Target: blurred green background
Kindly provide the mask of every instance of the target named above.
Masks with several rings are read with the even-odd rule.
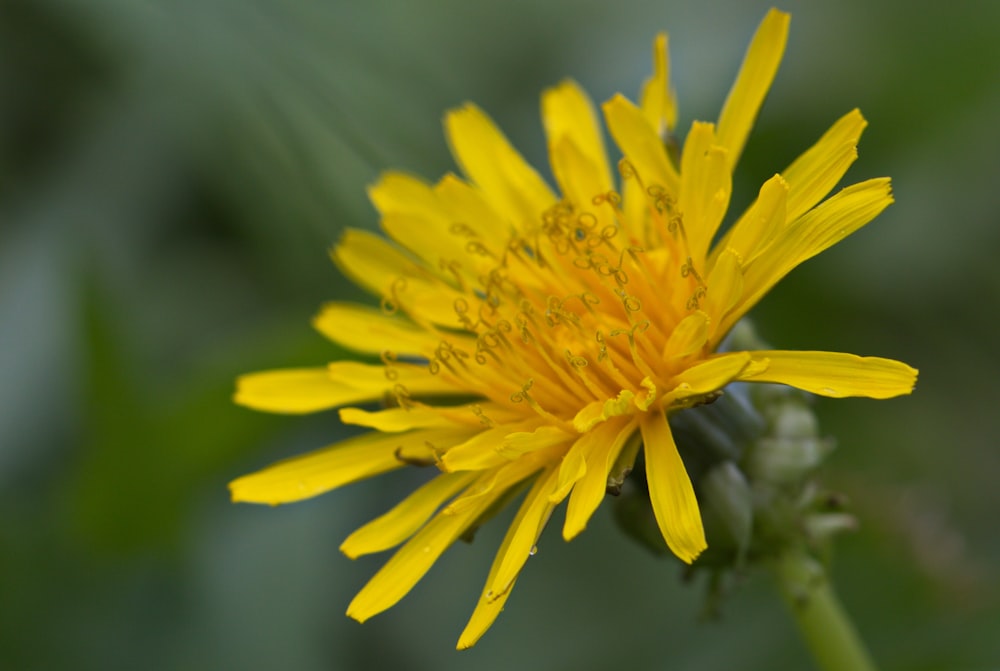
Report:
[[[0,17],[0,669],[744,669],[809,668],[808,659],[765,574],[753,571],[734,586],[721,622],[700,622],[703,586],[682,584],[677,564],[651,557],[616,530],[605,507],[584,536],[566,545],[554,524],[523,574],[504,615],[473,651],[453,652],[503,531],[498,523],[450,551],[403,603],[361,627],[342,615],[349,600],[385,558],[349,561],[336,550],[347,533],[393,504],[412,485],[405,473],[361,484],[297,505],[274,509],[228,503],[227,481],[282,457],[324,445],[344,434],[333,413],[304,418],[266,417],[230,404],[234,376],[251,370],[321,363],[339,356],[308,324],[323,300],[358,296],[329,263],[326,251],[345,226],[376,227],[364,190],[384,168],[403,168],[433,179],[453,168],[439,127],[443,110],[472,99],[488,110],[535,165],[546,166],[537,98],[543,88],[571,75],[601,101],[620,89],[632,98],[649,71],[652,35],[668,29],[682,120],[714,119],[767,2],[705,1],[326,2],[246,0],[3,0]],[[1000,223],[1000,2],[851,2],[785,2],[794,19],[786,58],[743,159],[734,209],[845,112],[858,105],[871,122],[849,181],[891,174],[898,202],[872,225],[795,272],[754,312],[761,335],[782,348],[828,349],[901,358],[922,370],[915,396],[884,402],[852,400],[817,404],[824,429],[839,440],[824,481],[849,495],[863,527],[839,542],[833,570],[843,598],[884,669],[1000,669],[1000,507],[997,392]]]

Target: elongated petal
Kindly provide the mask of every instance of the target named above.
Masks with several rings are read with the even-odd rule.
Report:
[[[684,224],[689,253],[699,267],[728,207],[731,190],[731,174],[727,163],[726,150],[716,144],[714,125],[695,121],[685,141],[681,162],[681,180],[679,205]]]
[[[775,235],[785,227],[787,221],[786,206],[789,190],[788,184],[781,175],[774,175],[761,186],[758,197],[747,213],[736,222],[713,251],[713,258],[710,267],[715,263],[720,255],[728,250],[736,253],[742,266],[752,261],[759,252]]]
[[[378,354],[387,351],[402,355],[412,355],[429,356],[440,341],[440,336],[402,317],[387,315],[378,309],[356,304],[332,302],[325,305],[313,321],[313,326],[326,337],[343,346],[359,352]]]
[[[808,150],[798,157],[782,174],[790,187],[787,212],[790,221],[802,215],[814,206],[834,188],[857,157],[857,144],[868,123],[856,108],[842,117]]]
[[[229,485],[233,501],[259,503],[274,505],[307,499],[347,484],[401,467],[405,464],[396,455],[411,448],[427,452],[427,443],[448,445],[465,438],[469,432],[455,429],[418,431],[402,435],[370,433],[307,454],[282,461],[255,473],[238,478]]]
[[[711,338],[710,348],[713,349],[725,335],[728,324],[725,318],[738,303],[742,297],[743,291],[743,276],[738,254],[730,249],[720,255],[708,276],[708,288],[705,307],[706,312],[712,316],[709,334]]]
[[[566,199],[577,204],[580,210],[577,216],[585,214],[588,224],[601,230],[605,225],[615,225],[612,210],[606,207],[600,208],[593,206],[593,199],[608,193],[611,188],[601,169],[589,160],[569,137],[563,136],[550,147],[550,158],[553,171]]]
[[[530,431],[538,426],[539,421],[532,419],[512,424],[504,424],[491,428],[482,431],[465,442],[450,449],[444,456],[442,460],[442,467],[448,471],[482,470],[502,465],[510,460],[501,453],[504,440],[508,435],[519,432]]]
[[[642,110],[650,124],[661,136],[675,128],[677,116],[677,105],[675,96],[670,84],[670,75],[668,41],[668,34],[660,32],[655,38],[653,49],[653,76],[645,82],[640,100]]]
[[[536,222],[541,214],[555,202],[555,196],[533,168],[528,164],[486,114],[474,105],[467,103],[464,107],[450,111],[445,118],[445,128],[454,157],[467,176],[483,190],[493,207],[518,228]]]
[[[428,220],[443,219],[447,218],[441,203],[431,186],[419,177],[399,171],[387,171],[380,176],[377,182],[368,188],[369,199],[381,214],[400,213],[412,214]]]
[[[779,66],[786,45],[790,15],[771,8],[759,27],[746,54],[739,73],[720,114],[718,125],[718,136],[720,145],[728,149],[731,169],[736,166],[750,131]]]
[[[459,651],[473,646],[491,625],[502,610],[511,591],[517,576],[530,554],[554,506],[548,500],[548,494],[554,485],[557,469],[551,468],[536,481],[526,497],[508,530],[493,563],[478,603],[457,644]]]
[[[704,395],[723,388],[727,384],[741,375],[752,362],[751,356],[745,352],[734,352],[715,355],[694,365],[675,376],[676,387],[668,393],[666,398],[675,402],[690,398]]]
[[[438,475],[421,487],[416,490],[389,511],[350,534],[340,547],[341,552],[353,559],[363,555],[382,551],[396,546],[414,534],[445,502],[459,491],[469,485],[478,474],[474,473],[455,473]]]
[[[847,187],[802,217],[797,222],[784,228],[774,239],[744,270],[745,290],[738,314],[744,314],[782,278],[798,265],[840,241],[872,220],[893,201],[889,178],[881,178],[867,181]]]
[[[493,255],[496,259],[500,257],[508,241],[513,228],[487,201],[480,190],[452,174],[448,174],[433,188],[447,208],[452,221],[451,233],[467,237],[467,251],[476,254]]]
[[[602,135],[594,107],[589,97],[575,82],[568,80],[542,93],[542,116],[550,148],[554,147],[567,138],[594,172],[595,190],[586,195],[588,199],[600,193],[606,192],[612,188],[612,181]],[[567,171],[565,166],[558,170],[553,166],[557,178],[563,183],[558,173]]]
[[[423,319],[435,323],[454,327],[459,325],[454,309],[455,301],[464,296],[432,274],[425,268],[417,264],[382,237],[360,230],[348,229],[331,253],[333,259],[344,274],[359,285],[385,300],[394,309],[403,309],[412,317]]]
[[[397,432],[423,428],[438,428],[457,425],[484,430],[486,421],[500,422],[505,424],[520,419],[520,415],[503,406],[487,402],[453,406],[427,405],[413,402],[406,407],[397,407],[374,411],[369,411],[357,408],[344,408],[340,410],[340,418],[343,423],[366,427],[385,432]]]
[[[331,378],[326,368],[286,369],[253,373],[240,376],[237,380],[237,390],[234,396],[234,402],[258,410],[294,414],[310,413],[365,399],[367,394],[361,392],[359,400],[359,390]]]
[[[390,367],[346,361],[331,363],[324,369],[287,369],[248,374],[238,378],[234,399],[236,403],[259,410],[281,413],[297,414],[313,412],[347,404],[378,400],[387,394],[397,393],[402,389],[409,395],[438,395],[456,393],[456,388],[441,376],[431,375],[425,367],[406,364],[396,364]]]
[[[621,95],[616,95],[602,106],[608,128],[617,145],[638,174],[629,179],[638,179],[645,190],[658,185],[675,197],[679,188],[679,177],[676,170],[669,160],[662,141],[641,110]]]
[[[604,422],[579,438],[578,442],[587,442],[586,447],[582,451],[587,454],[585,472],[572,489],[568,503],[563,531],[564,540],[569,541],[584,530],[591,517],[605,496],[609,473],[628,437],[637,430],[636,422],[625,420]]]
[[[663,348],[663,357],[673,359],[681,359],[697,352],[704,346],[708,338],[710,319],[709,315],[701,311],[696,311],[683,318],[672,331]],[[711,296],[713,289],[710,283],[709,296]]]
[[[399,549],[354,598],[348,607],[347,615],[361,622],[391,607],[409,592],[447,548],[451,546],[504,491],[497,489],[477,500],[475,504],[458,511],[451,511],[447,508],[439,512]]]
[[[641,424],[648,487],[655,518],[666,543],[673,553],[686,563],[692,563],[707,546],[699,508],[689,476],[681,459],[665,416],[660,411],[646,414]]]
[[[556,503],[551,501],[551,495],[558,482],[558,468],[552,467],[540,474],[535,485],[529,492],[522,505],[525,512],[519,524],[513,525],[515,530],[510,543],[505,550],[499,569],[488,587],[487,592],[492,594],[487,598],[496,599],[508,592],[519,572],[530,555],[531,551],[549,518]]]
[[[767,367],[740,378],[748,381],[786,384],[818,395],[839,398],[856,396],[883,399],[911,393],[919,371],[901,362],[877,357],[863,357],[845,353],[806,351],[755,351],[751,353],[755,359],[766,361]]]

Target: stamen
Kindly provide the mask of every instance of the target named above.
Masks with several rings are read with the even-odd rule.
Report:
[[[391,283],[388,295],[384,295],[380,301],[380,307],[383,313],[388,316],[392,316],[398,313],[401,307],[401,302],[399,299],[399,293],[405,290],[407,285],[406,279],[402,277],[398,277]]]
[[[397,369],[394,365],[397,362],[398,358],[396,354],[388,350],[383,350],[380,354],[380,359],[385,369],[383,369],[385,378],[390,381],[395,381],[399,378],[399,373]]]
[[[439,265],[440,269],[451,273],[455,279],[458,289],[464,293],[468,293],[468,287],[461,272],[461,264],[456,260],[447,260],[443,258],[439,260]]]
[[[548,420],[552,423],[566,428],[572,431],[576,431],[572,427],[572,423],[565,421],[542,408],[534,398],[528,393],[534,384],[534,380],[529,378],[527,382],[522,386],[520,391],[511,394],[510,399],[512,403],[519,403],[523,402],[527,403],[529,407],[542,417]]]

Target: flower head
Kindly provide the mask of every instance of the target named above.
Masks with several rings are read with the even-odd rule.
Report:
[[[676,102],[670,86],[665,34],[654,43],[654,74],[643,88],[639,106],[618,94],[601,107],[607,127],[623,157],[613,174],[592,102],[569,80],[543,93],[542,112],[557,193],[530,167],[482,110],[470,104],[445,115],[445,130],[465,179],[449,174],[433,185],[402,173],[387,173],[369,192],[388,238],[349,229],[332,254],[344,274],[382,299],[379,309],[344,303],[327,304],[314,321],[320,331],[342,346],[381,358],[380,365],[341,360],[320,368],[253,373],[239,379],[236,402],[269,412],[305,413],[339,407],[342,422],[372,429],[366,434],[238,479],[230,485],[234,500],[275,504],[300,500],[367,477],[411,465],[428,467],[429,480],[394,508],[349,536],[341,548],[350,558],[402,545],[350,604],[347,614],[362,621],[396,604],[451,544],[526,489],[459,646],[470,647],[494,621],[555,507],[567,499],[563,536],[567,541],[583,531],[612,479],[628,471],[642,449],[651,503],[663,538],[677,557],[690,564],[707,547],[698,503],[666,418],[676,410],[712,401],[732,381],[782,383],[824,396],[889,398],[912,390],[917,371],[897,361],[826,352],[717,351],[726,333],[789,271],[866,224],[892,202],[889,179],[872,179],[843,189],[821,203],[856,157],[856,144],[866,124],[859,111],[849,112],[789,167],[763,184],[757,198],[722,237],[717,234],[729,204],[733,171],[785,48],[789,16],[772,9],[758,29],[717,123],[693,122],[675,162],[665,146],[676,124]],[[354,407],[383,400],[380,409]]]

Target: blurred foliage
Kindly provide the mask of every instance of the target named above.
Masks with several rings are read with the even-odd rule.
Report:
[[[394,166],[433,178],[453,168],[439,126],[442,111],[470,98],[488,110],[536,165],[546,165],[536,97],[544,87],[573,75],[600,100],[619,90],[633,97],[647,72],[653,32],[669,29],[684,128],[693,118],[714,118],[766,3],[729,1],[529,2],[267,2],[263,0],[4,0],[0,8],[0,667],[17,669],[354,668],[603,669],[607,668],[764,669],[806,666],[805,655],[765,576],[752,574],[731,588],[722,623],[700,623],[701,587],[680,584],[676,565],[645,556],[610,525],[607,510],[571,545],[547,533],[500,622],[473,651],[451,651],[500,539],[498,523],[483,529],[472,545],[455,547],[401,605],[360,628],[340,614],[382,558],[347,561],[335,549],[347,532],[396,502],[404,475],[358,485],[304,504],[275,510],[228,504],[226,481],[279,458],[333,442],[345,431],[333,417],[282,418],[257,415],[229,404],[234,377],[259,368],[315,364],[339,355],[307,326],[322,300],[360,297],[332,268],[325,251],[346,226],[375,227],[364,189],[380,171]],[[915,8],[900,0],[841,3],[788,2],[794,23],[786,59],[745,155],[734,202],[741,203],[850,107],[859,105],[871,122],[850,180],[892,174],[898,203],[871,226],[794,273],[754,313],[763,337],[781,347],[839,350],[898,357],[922,369],[916,395],[895,401],[818,403],[824,429],[839,440],[826,481],[851,497],[863,530],[841,542],[834,570],[845,601],[885,669],[982,669],[1000,661],[1000,538],[996,533],[999,415],[995,412],[1000,273],[993,258],[999,244],[1000,58],[994,44],[1000,4],[962,1]]]

